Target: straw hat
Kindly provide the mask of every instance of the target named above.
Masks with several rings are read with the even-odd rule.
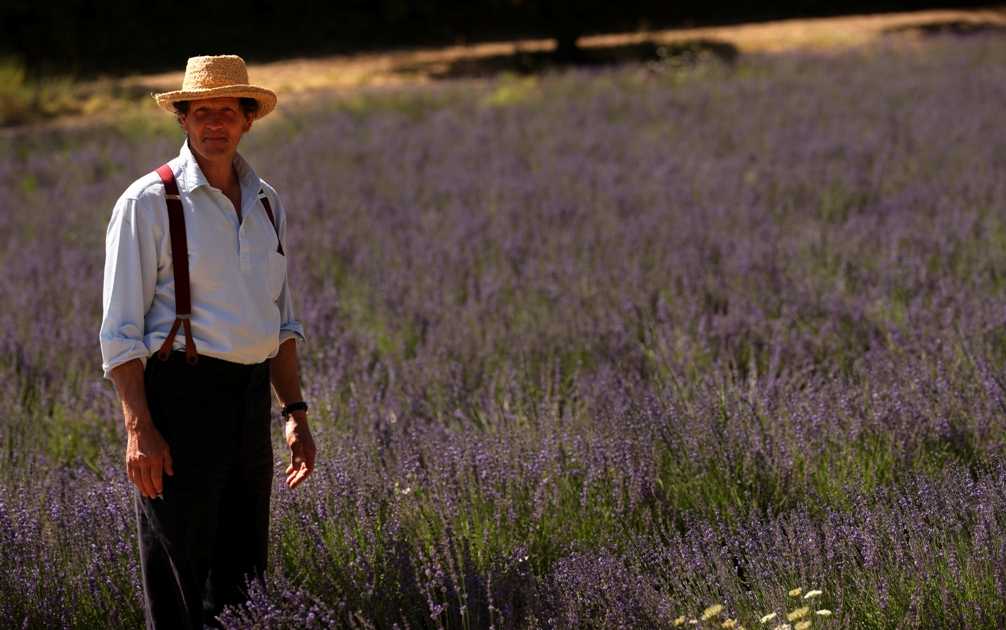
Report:
[[[276,94],[271,90],[261,87],[249,85],[247,70],[244,60],[236,55],[190,57],[188,60],[181,90],[157,94],[153,95],[158,105],[163,109],[171,113],[176,113],[173,104],[180,101],[219,97],[246,97],[255,99],[260,105],[255,117],[262,118],[274,109],[277,99]]]

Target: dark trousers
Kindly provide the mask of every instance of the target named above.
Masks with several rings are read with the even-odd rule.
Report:
[[[145,372],[146,394],[153,422],[170,447],[175,476],[164,475],[163,499],[146,499],[136,491],[135,498],[147,627],[151,629],[204,628],[225,605],[243,602],[248,578],[262,578],[266,567],[273,464],[270,430],[271,399],[268,362],[247,366],[200,355],[197,365],[188,365],[182,352],[174,352],[166,362],[153,356],[148,359]]]

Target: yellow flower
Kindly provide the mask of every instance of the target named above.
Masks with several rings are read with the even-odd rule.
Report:
[[[731,629],[736,627],[737,625],[736,620],[732,619],[726,619],[721,625],[722,628],[726,628]]]
[[[802,587],[798,587],[793,589],[788,592],[788,595],[792,597],[796,597],[800,595],[802,591]]]
[[[791,626],[788,624],[781,624],[776,626],[771,630],[791,630]]]
[[[794,621],[800,619],[804,617],[810,613],[810,608],[805,606],[794,610],[787,614],[787,621]]]
[[[810,620],[806,620],[798,623],[794,626],[794,630],[805,630],[811,627],[812,624]]]
[[[686,619],[684,615],[682,615],[678,617],[673,621],[673,626],[678,627],[676,626],[680,626],[684,624]]]
[[[708,620],[716,616],[723,610],[724,606],[720,604],[715,604],[705,609],[701,617],[701,620],[704,621]]]
[[[760,623],[764,624],[773,619],[777,616],[777,612],[773,612],[763,616],[760,620]]]
[[[833,612],[827,609],[822,609],[815,611],[815,613],[820,616],[831,616]]]
[[[804,595],[803,599],[808,599],[816,597],[822,594],[822,590],[812,590],[808,592]]]

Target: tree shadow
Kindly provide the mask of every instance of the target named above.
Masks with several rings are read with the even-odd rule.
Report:
[[[461,59],[445,62],[426,62],[400,66],[393,71],[397,74],[408,75],[422,75],[438,80],[488,78],[505,73],[528,75],[572,67],[604,67],[630,63],[667,62],[683,65],[694,63],[702,57],[713,57],[724,63],[734,64],[740,55],[739,48],[725,41],[706,39],[696,39],[682,42],[662,43],[647,41],[631,44],[577,48],[575,54],[559,57],[553,50],[517,51],[512,53]]]
[[[911,34],[925,36],[951,35],[958,36],[967,36],[992,33],[997,34],[1006,34],[1006,24],[1001,23],[984,21],[951,20],[917,24],[901,25],[887,28],[882,31],[884,35],[903,34]]]

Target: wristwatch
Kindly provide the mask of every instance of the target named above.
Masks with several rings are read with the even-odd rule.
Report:
[[[297,411],[307,411],[308,407],[307,403],[303,401],[298,401],[285,405],[282,409],[281,414],[284,419],[288,418],[291,414]]]

